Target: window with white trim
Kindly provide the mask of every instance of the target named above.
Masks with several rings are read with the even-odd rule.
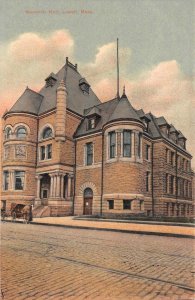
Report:
[[[150,158],[150,152],[151,154],[150,149],[150,145],[146,144],[146,149],[145,147],[146,151],[146,154],[145,152],[146,156],[146,160],[148,160],[149,162]]]
[[[151,183],[150,185],[151,181],[150,179],[151,177],[150,173],[148,170],[146,173],[146,191],[149,192],[150,191]]]
[[[24,185],[25,173],[24,171],[15,171],[15,190],[22,190],[24,189]]]
[[[52,157],[52,144],[47,144],[49,145],[44,146],[46,145],[40,147],[40,160],[44,160],[51,159]]]
[[[96,124],[95,123],[95,118],[90,118],[88,121],[88,130],[93,129],[94,129]]]
[[[85,147],[86,154],[86,158],[85,162],[86,160],[86,165],[92,165],[93,163],[93,143],[91,142],[89,143],[88,143],[85,145],[86,149]]]
[[[52,129],[50,127],[46,127],[43,131],[42,138],[44,139],[51,138],[53,135]]]
[[[5,129],[5,139],[7,140],[11,138],[11,133],[12,135],[11,128],[9,127]]]
[[[124,130],[123,133],[123,156],[126,157],[131,157],[131,137],[132,135],[130,130]]]
[[[8,171],[4,171],[3,174],[3,182],[4,180],[3,184],[4,190],[8,190],[9,188],[9,172]]]
[[[138,135],[138,139],[137,152],[138,157],[141,158],[141,147],[142,133],[139,133]]]
[[[175,176],[171,175],[169,177],[169,192],[170,194],[174,194],[174,177]]]
[[[52,157],[52,144],[48,144],[46,147],[47,151],[46,150],[47,155],[47,159],[51,159]]]
[[[27,135],[27,132],[25,127],[19,127],[16,132],[16,137],[20,139],[24,139]]]
[[[113,132],[109,132],[109,157],[110,159],[115,158],[116,152],[116,135],[115,131],[111,131]]]
[[[40,160],[45,160],[46,157],[45,152],[45,146],[41,146],[40,149]]]

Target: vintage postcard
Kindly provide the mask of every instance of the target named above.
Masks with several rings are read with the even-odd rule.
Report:
[[[195,300],[194,270],[195,159],[195,95],[193,83],[194,53],[193,35],[195,2],[191,0],[66,0],[13,0],[5,1],[1,0],[0,89],[0,151],[1,249],[1,299],[6,300],[96,300]]]

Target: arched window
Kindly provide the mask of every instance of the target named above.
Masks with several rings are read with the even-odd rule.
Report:
[[[52,129],[50,127],[46,127],[43,132],[43,136],[42,134],[43,139],[46,139],[52,137]]]
[[[86,188],[84,191],[84,198],[92,198],[93,196],[93,192],[91,188]]]
[[[5,133],[5,139],[10,139],[11,135],[11,128],[7,127],[9,128],[6,128]]]
[[[27,134],[25,127],[19,127],[17,130],[16,134],[17,138],[25,138]]]

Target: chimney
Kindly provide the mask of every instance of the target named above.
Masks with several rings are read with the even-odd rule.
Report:
[[[66,115],[67,97],[67,92],[64,81],[62,80],[60,83],[59,87],[57,89],[57,95],[56,114],[56,120],[55,133],[55,137],[56,141],[65,141],[65,131]]]

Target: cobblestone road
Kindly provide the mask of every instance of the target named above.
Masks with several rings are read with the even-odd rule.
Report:
[[[7,300],[42,300],[50,299],[55,300],[76,299],[95,299],[106,300],[125,299],[136,300],[140,299],[187,300],[194,299],[193,292],[194,285],[193,240],[191,239],[139,235],[122,233],[75,229],[70,229],[24,224],[2,223],[2,234],[1,252],[2,260],[2,299]]]

